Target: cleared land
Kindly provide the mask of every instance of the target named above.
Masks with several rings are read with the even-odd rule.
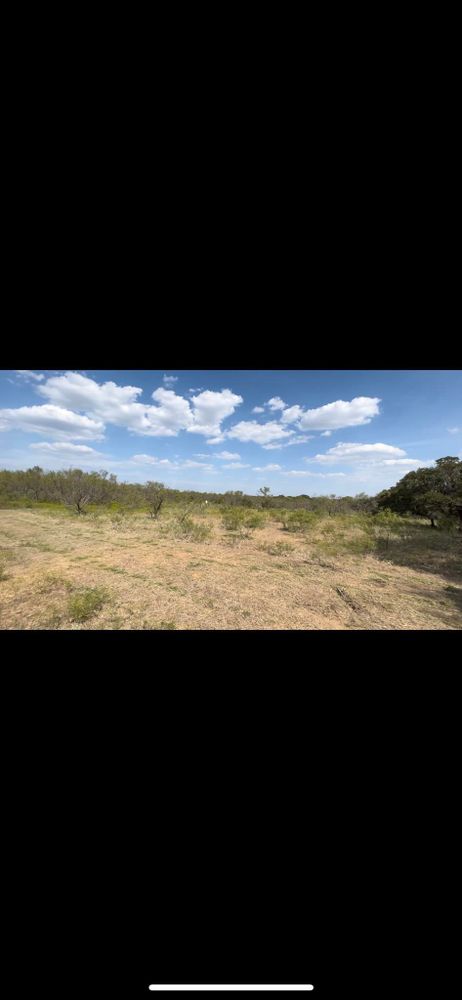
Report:
[[[139,513],[124,517],[105,513],[76,517],[64,511],[30,510],[0,510],[0,629],[7,630],[191,629],[196,630],[376,630],[429,629],[458,630],[462,628],[462,534],[430,530],[425,524],[403,522],[402,533],[387,540],[373,537],[362,517],[322,517],[302,532],[285,532],[273,511],[264,514],[263,526],[245,533],[225,529],[218,509],[194,516],[195,530],[178,525],[178,513],[170,510],[158,523]]]

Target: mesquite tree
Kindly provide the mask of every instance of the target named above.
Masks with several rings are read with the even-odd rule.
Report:
[[[66,505],[71,507],[80,515],[85,514],[87,506],[91,503],[97,504],[112,501],[117,478],[113,476],[108,477],[108,473],[104,471],[92,473],[86,473],[79,469],[71,469],[56,475],[56,485],[57,495]]]
[[[165,489],[164,484],[158,482],[150,481],[146,483],[144,490],[146,499],[149,509],[150,517],[156,520],[159,518],[160,511],[165,499]]]

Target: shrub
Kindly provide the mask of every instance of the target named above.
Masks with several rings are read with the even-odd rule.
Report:
[[[95,613],[101,609],[108,599],[108,595],[106,591],[101,588],[86,588],[75,594],[70,600],[68,607],[70,617],[72,621],[82,622],[86,621],[92,617]]]
[[[244,515],[244,511],[241,509],[236,507],[234,508],[229,508],[223,512],[222,523],[225,529],[229,531],[236,531],[242,526]]]
[[[319,518],[316,513],[303,510],[299,510],[291,513],[284,511],[281,515],[281,522],[284,530],[294,533],[304,532],[315,525]]]
[[[263,528],[265,524],[265,518],[264,514],[257,512],[247,513],[244,519],[244,526],[249,529],[252,530]]]
[[[233,508],[229,508],[223,513],[222,522],[226,530],[240,532],[242,537],[246,537],[248,533],[258,528],[262,528],[265,523],[265,515],[257,511],[251,511],[238,507]]]
[[[209,538],[211,534],[211,527],[205,524],[199,524],[190,517],[183,516],[173,522],[172,530],[175,537],[196,542],[202,542]]]

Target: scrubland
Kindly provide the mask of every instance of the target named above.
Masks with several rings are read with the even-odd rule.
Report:
[[[79,516],[50,503],[26,509],[0,510],[0,630],[458,630],[462,628],[462,533],[452,530],[433,530],[422,520],[398,517],[387,527],[368,514],[319,515],[303,511],[224,509],[212,506],[189,512],[165,505],[159,520],[151,519],[144,510],[127,513],[98,509]]]

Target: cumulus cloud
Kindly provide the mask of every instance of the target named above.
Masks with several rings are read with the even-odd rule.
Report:
[[[320,431],[341,429],[347,427],[364,425],[370,423],[373,417],[379,414],[380,398],[364,397],[357,397],[350,401],[338,400],[318,408],[305,411],[298,425],[304,430],[315,429]]]
[[[328,437],[332,435],[332,431],[328,430],[323,432],[322,432],[320,436],[323,437]]]
[[[235,408],[244,400],[227,389],[216,392],[205,391],[189,400],[177,394],[171,389],[161,387],[152,392],[153,405],[141,404],[137,398],[142,395],[142,389],[134,386],[120,386],[113,382],[98,383],[91,378],[75,372],[68,372],[61,376],[50,378],[36,390],[53,404],[84,412],[89,416],[126,429],[141,436],[175,436],[183,430],[201,434],[217,436],[221,435],[221,422],[233,413]]]
[[[328,450],[326,454],[319,454],[315,456],[314,461],[325,463],[333,463],[339,461],[351,461],[390,458],[398,458],[405,457],[406,453],[403,449],[393,446],[381,443],[368,444],[352,443],[345,443],[341,442],[334,447]]]
[[[102,440],[104,436],[104,424],[99,420],[75,413],[62,407],[50,404],[38,406],[26,406],[13,409],[0,409],[0,431],[19,430],[30,433],[50,434],[57,439],[96,440]]]
[[[251,466],[248,464],[243,463],[239,462],[231,462],[233,463],[225,464],[221,468],[228,469],[241,469],[248,468]]]
[[[304,412],[301,406],[295,404],[294,406],[286,408],[281,415],[281,422],[284,424],[288,424],[295,423],[300,420]]]
[[[224,389],[219,392],[207,390],[192,398],[191,402],[194,409],[192,426],[186,428],[190,431],[214,437],[221,435],[221,423],[228,417],[232,415],[237,407],[243,402],[243,398],[228,389]]]
[[[165,374],[163,376],[163,380],[164,384],[169,385],[170,385],[178,381],[178,377],[173,376],[169,376]]]
[[[32,381],[40,382],[44,380],[45,376],[42,374],[37,374],[30,370],[15,370],[15,374],[24,380],[29,382]]]
[[[239,453],[233,453],[225,450],[219,453],[215,453],[214,457],[225,460],[240,460],[241,457]]]
[[[108,421],[115,422],[110,418],[119,416],[122,407],[135,402],[142,393],[142,388],[130,386],[120,386],[113,382],[108,382],[101,384],[86,376],[76,372],[68,372],[63,375],[48,378],[45,384],[38,387],[38,393],[56,405],[95,414]]]
[[[268,464],[268,465],[261,467],[253,467],[253,471],[261,472],[280,471],[282,467],[280,465],[276,464]]]
[[[279,397],[277,396],[272,398],[268,401],[264,405],[273,411],[284,410],[288,405]]]
[[[259,414],[264,413],[264,407],[256,406],[255,406],[252,411],[252,413]]]
[[[270,421],[264,424],[260,424],[256,421],[243,421],[231,427],[226,436],[229,438],[239,440],[243,442],[252,442],[264,445],[272,442],[276,440],[285,439],[294,434],[294,431],[288,430],[284,428],[276,421]]]

